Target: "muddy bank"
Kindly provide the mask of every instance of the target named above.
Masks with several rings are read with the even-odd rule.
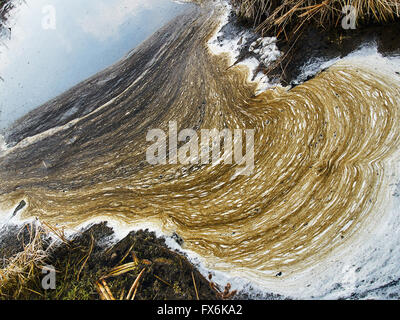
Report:
[[[261,36],[276,36],[279,40],[279,46],[285,54],[279,62],[268,69],[269,74],[279,78],[285,84],[289,84],[301,73],[298,69],[306,60],[325,57],[330,58],[341,57],[355,50],[361,43],[376,41],[381,52],[385,53],[400,49],[399,45],[395,38],[398,33],[400,19],[397,1],[375,0],[370,1],[360,0],[355,0],[347,4],[339,1],[288,1],[282,2],[271,0],[262,1],[232,0],[233,11],[237,17],[237,20],[245,26],[254,28]]]
[[[296,35],[289,39],[285,38],[282,34],[278,36],[271,31],[262,34],[255,29],[256,21],[238,16],[234,7],[230,7],[230,12],[216,39],[221,48],[227,42],[232,43],[225,48],[235,55],[233,65],[242,64],[250,65],[245,61],[258,59],[259,63],[255,69],[250,63],[253,81],[267,76],[269,85],[296,86],[314,77],[316,71],[308,77],[304,77],[304,68],[311,64],[321,64],[326,61],[343,58],[362,47],[368,45],[375,44],[378,50],[383,56],[400,54],[400,43],[397,38],[400,31],[400,21],[397,20],[385,23],[370,22],[369,24],[363,24],[354,29],[343,29],[340,24],[335,27],[325,29],[312,23],[306,23]],[[280,54],[266,63],[263,60],[262,54],[271,50],[271,43],[279,48]],[[266,42],[264,51],[260,50],[263,45],[256,50],[252,49],[257,42]]]
[[[329,31],[320,29],[313,25],[308,25],[295,43],[289,43],[283,40],[278,40],[278,46],[281,51],[288,54],[284,59],[277,64],[270,70],[265,70],[271,77],[279,79],[283,85],[297,85],[296,81],[302,72],[302,67],[311,61],[316,61],[320,59],[328,60],[336,58],[342,58],[366,44],[376,43],[378,50],[383,56],[396,54],[400,54],[400,43],[397,36],[400,32],[400,22],[395,22],[385,25],[380,25],[374,24],[367,26],[363,26],[354,30],[345,30],[339,27]],[[310,79],[301,79],[305,81]]]
[[[208,300],[233,298],[236,294],[229,291],[223,298],[224,288],[220,288],[215,284],[204,278],[194,266],[184,256],[170,250],[165,244],[165,240],[157,237],[147,230],[130,233],[127,237],[116,243],[112,243],[113,230],[104,223],[90,227],[77,234],[71,239],[67,241],[58,239],[56,246],[48,236],[42,235],[43,247],[47,256],[31,277],[18,294],[14,291],[19,287],[13,284],[2,289],[1,299],[95,300],[102,298],[97,284],[105,281],[115,299],[126,298],[133,284],[141,273],[135,299],[140,300]],[[30,240],[30,233],[31,225],[26,225],[21,228],[14,226],[2,230],[0,241],[0,253],[1,269],[8,268],[8,261],[17,254],[23,251]],[[52,290],[43,290],[42,285],[43,276],[41,266],[53,266],[56,271],[56,288]],[[128,272],[109,274],[117,267],[128,268]]]

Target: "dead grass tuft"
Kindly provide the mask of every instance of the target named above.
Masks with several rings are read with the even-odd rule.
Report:
[[[7,260],[4,268],[0,269],[0,297],[10,299],[17,299],[25,288],[27,283],[32,279],[36,277],[39,271],[43,266],[46,258],[48,248],[44,249],[44,243],[43,241],[45,233],[44,229],[32,223],[32,224],[25,226],[19,233],[17,237],[20,238],[22,233],[27,230],[29,235],[29,241],[25,243],[24,239],[20,239],[23,243],[23,250]]]
[[[331,28],[339,25],[344,17],[343,8],[348,5],[352,6],[356,9],[357,15],[357,23],[368,22],[384,23],[400,17],[400,0],[285,0],[281,1],[273,0],[233,0],[237,15],[240,17],[253,22],[257,30],[263,34],[272,33],[279,36],[283,35],[288,39],[300,31],[303,25],[311,22],[323,28]]]

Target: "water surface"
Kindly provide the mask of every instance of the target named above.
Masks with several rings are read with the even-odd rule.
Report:
[[[392,281],[400,281],[399,199],[390,192],[392,183],[400,177],[399,157],[400,135],[400,79],[393,68],[385,69],[381,58],[345,60],[338,62],[312,79],[288,91],[278,87],[256,95],[256,84],[248,82],[248,70],[240,65],[232,67],[226,56],[214,56],[206,45],[220,24],[221,10],[213,6],[192,8],[160,29],[126,58],[83,82],[20,119],[4,136],[9,147],[0,154],[0,211],[12,212],[21,200],[27,201],[22,217],[35,217],[53,224],[76,227],[94,218],[118,221],[126,225],[154,222],[167,234],[177,233],[184,241],[183,247],[199,255],[212,270],[225,271],[261,284],[267,289],[294,297],[324,297],[335,290],[339,296],[355,292],[368,293],[370,289],[393,287]],[[204,165],[199,163],[153,166],[146,161],[147,133],[156,127],[167,133],[170,121],[178,122],[178,129],[255,129],[255,170],[251,176],[236,176],[237,165]]]
[[[6,31],[0,41],[0,132],[17,119],[41,104],[58,95],[83,80],[116,62],[176,15],[182,12],[187,5],[180,4],[167,0],[27,0],[16,4],[16,9],[11,11],[8,19]],[[55,12],[55,25],[53,30],[52,17]]]

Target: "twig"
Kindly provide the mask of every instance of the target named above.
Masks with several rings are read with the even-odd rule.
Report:
[[[154,274],[154,277],[165,284],[171,287],[172,287],[172,285],[158,276]]]
[[[94,239],[92,234],[91,237],[91,244],[89,252],[86,258],[79,271],[77,275],[77,280],[79,281],[81,271],[82,271],[88,260],[92,252],[94,245]]]
[[[102,279],[101,282],[105,289],[107,293],[111,300],[115,300],[115,299],[109,287],[104,279]]]
[[[199,295],[195,279],[194,274],[192,271],[192,277],[194,286],[197,299],[197,300],[201,300],[199,298]]]
[[[146,269],[145,267],[138,276],[134,282],[130,290],[129,290],[128,294],[126,298],[126,300],[131,300],[132,294],[137,288],[139,283],[139,281]],[[135,297],[134,295],[133,298]]]

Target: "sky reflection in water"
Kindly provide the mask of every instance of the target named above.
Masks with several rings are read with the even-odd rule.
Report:
[[[185,5],[166,0],[27,0],[15,9],[7,23],[11,29],[11,33],[0,40],[0,132],[20,117],[80,82],[117,61],[175,16],[183,12]],[[56,29],[43,29],[42,23],[49,13],[45,8],[49,5],[54,6],[56,15]]]

